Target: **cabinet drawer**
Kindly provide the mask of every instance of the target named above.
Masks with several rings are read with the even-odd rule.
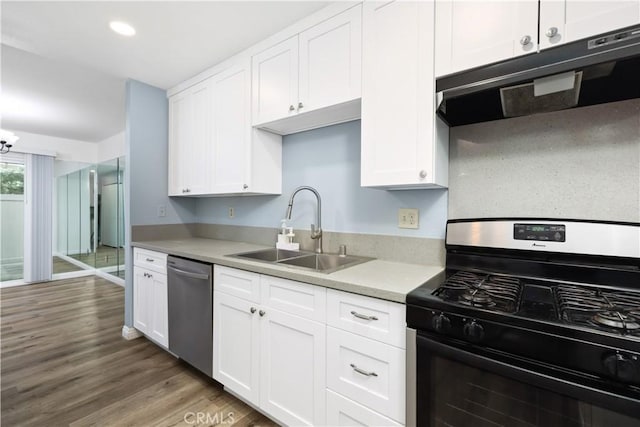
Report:
[[[405,335],[406,331],[406,308],[404,304],[328,289],[327,294],[327,324],[334,327],[402,348],[406,347]]]
[[[134,265],[154,271],[159,273],[166,274],[166,266],[167,254],[138,248],[134,248]]]
[[[216,265],[214,265],[214,289],[232,295],[260,304],[260,274],[249,272],[242,270]]]
[[[326,417],[327,425],[339,427],[352,426],[389,426],[398,427],[402,425],[374,411],[328,389],[326,398],[327,404],[327,413]]]
[[[326,289],[322,287],[285,279],[262,275],[261,278],[261,304],[271,308],[275,308],[284,312],[324,323],[326,318]]]
[[[399,422],[404,424],[405,418],[405,350],[386,344],[333,328],[327,327],[327,384],[328,388]]]

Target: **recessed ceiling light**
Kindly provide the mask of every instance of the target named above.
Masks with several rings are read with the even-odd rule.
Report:
[[[124,36],[132,36],[136,34],[136,30],[130,25],[124,22],[120,21],[112,21],[109,25],[112,30],[117,33]]]

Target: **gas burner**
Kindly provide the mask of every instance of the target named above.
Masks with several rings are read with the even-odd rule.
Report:
[[[602,311],[595,314],[592,319],[596,324],[626,331],[634,331],[640,329],[640,320],[634,316],[618,311]]]
[[[602,289],[585,286],[567,285],[561,285],[556,288],[556,293],[562,318],[565,322],[618,333],[624,335],[640,335],[640,293],[632,290],[608,289]]]
[[[519,298],[521,287],[520,280],[514,277],[482,274],[463,271],[459,271],[449,277],[434,294],[439,296],[444,300],[479,308],[491,309],[497,311],[508,313],[512,313],[516,311],[517,305]]]
[[[469,305],[479,307],[492,307],[496,305],[491,296],[487,292],[480,289],[476,289],[474,290],[468,289],[465,293],[460,296],[459,302]]]

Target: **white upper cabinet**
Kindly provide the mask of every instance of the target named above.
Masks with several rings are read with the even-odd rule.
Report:
[[[359,105],[353,102],[361,97],[361,53],[362,36],[361,32],[362,8],[359,4],[253,56],[252,68],[253,88],[253,125],[280,134],[286,134],[359,118]]]
[[[475,1],[441,0],[436,2],[435,32],[436,36],[436,76],[444,75],[517,56],[536,52],[538,36],[538,0],[512,1]]]
[[[298,101],[298,37],[296,36],[282,42],[254,56],[252,68],[254,90],[253,95],[253,124],[268,122],[296,113]]]
[[[432,2],[371,2],[364,3],[363,20],[363,79],[361,141],[361,185],[390,188],[426,188],[447,186],[448,140],[448,129],[435,115],[434,62],[434,6]]]
[[[169,195],[201,196],[206,195],[251,194],[279,194],[281,190],[281,136],[252,128],[250,104],[251,94],[250,59],[246,58],[207,79],[170,97],[169,184]]]
[[[504,60],[561,44],[586,38],[610,31],[640,23],[640,0],[600,0],[529,0],[507,1],[436,0],[436,77]]]
[[[170,196],[204,194],[207,190],[207,184],[210,178],[208,161],[211,157],[211,135],[210,130],[212,89],[210,81],[204,81],[170,98],[169,103],[169,180],[168,187]]]
[[[542,49],[577,40],[640,23],[640,0],[619,1],[551,0],[540,0],[540,48]]]

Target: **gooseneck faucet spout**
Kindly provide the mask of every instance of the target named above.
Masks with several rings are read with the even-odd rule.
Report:
[[[293,204],[295,195],[299,192],[303,190],[307,190],[311,192],[316,196],[317,202],[317,212],[316,216],[317,226],[311,223],[311,238],[318,241],[316,248],[317,253],[323,253],[322,244],[321,212],[321,199],[320,195],[318,191],[312,187],[308,186],[300,186],[294,190],[290,198],[286,213],[286,219],[289,220],[291,219],[292,209]]]

